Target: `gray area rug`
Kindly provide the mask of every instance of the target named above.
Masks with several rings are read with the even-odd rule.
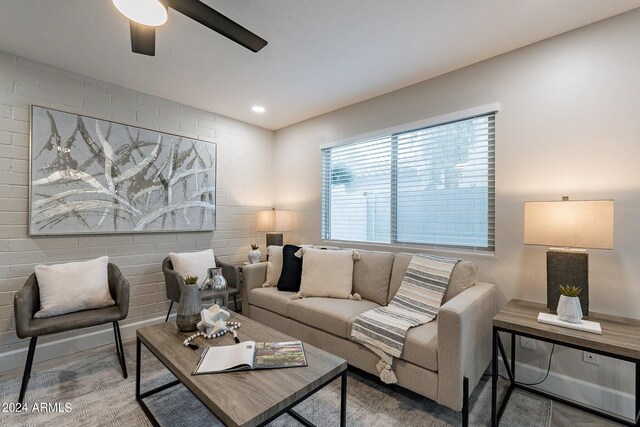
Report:
[[[114,347],[106,347],[88,352],[82,359],[41,371],[35,366],[26,396],[29,413],[0,412],[0,426],[110,426],[114,427],[151,425],[142,410],[135,401],[135,343],[129,342],[125,346],[129,378],[123,380]],[[347,421],[348,426],[457,426],[461,424],[460,414],[425,398],[397,387],[387,387],[373,377],[350,372],[348,380]],[[185,387],[178,385],[148,398],[145,400],[162,426],[218,426],[222,425]],[[515,391],[502,419],[502,426],[550,426],[552,404],[548,400],[523,392]],[[296,410],[319,426],[339,426],[340,381],[337,380],[297,406]],[[483,378],[471,397],[470,424],[476,426],[488,426],[490,421],[491,387],[489,378]],[[148,390],[173,380],[173,376],[143,347],[142,369],[143,375],[142,390]],[[19,393],[21,378],[12,378],[0,382],[0,402],[15,402]],[[274,427],[299,426],[298,422],[286,414],[269,424]],[[32,412],[33,404],[50,403],[46,412]],[[65,404],[70,404],[71,411],[65,412]]]

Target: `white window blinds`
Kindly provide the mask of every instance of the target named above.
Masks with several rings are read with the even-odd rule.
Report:
[[[409,244],[494,250],[494,134],[495,112],[442,124],[356,141],[348,144],[322,149],[322,195],[323,239],[394,244]]]

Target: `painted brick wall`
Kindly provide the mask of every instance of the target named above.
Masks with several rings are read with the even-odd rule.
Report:
[[[272,206],[272,160],[273,132],[218,115],[34,62],[0,52],[0,355],[13,354],[16,361],[22,360],[28,341],[16,338],[13,314],[13,295],[24,283],[36,264],[82,260],[106,255],[119,266],[131,285],[130,313],[123,325],[133,325],[165,315],[168,307],[160,264],[169,251],[190,251],[212,247],[217,255],[227,261],[244,260],[252,242],[265,245],[265,234],[256,232],[255,211]],[[80,113],[114,121],[206,140],[217,143],[217,228],[216,232],[143,234],[28,238],[29,109],[32,104]],[[100,331],[111,331],[111,325],[44,337],[39,344],[92,333],[103,337],[83,346],[99,345],[113,339]],[[47,351],[36,352],[36,360],[47,358]],[[81,347],[76,340],[70,340],[72,351]],[[13,363],[0,364],[0,370],[12,368]],[[60,351],[53,351],[49,356],[60,355]],[[133,336],[130,331],[123,336]]]

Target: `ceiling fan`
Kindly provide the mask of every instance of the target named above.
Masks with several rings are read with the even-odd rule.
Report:
[[[131,45],[133,53],[155,56],[155,41],[156,27],[166,23],[169,7],[177,11],[254,52],[257,52],[267,45],[267,41],[198,0],[112,0],[116,8],[130,20]]]

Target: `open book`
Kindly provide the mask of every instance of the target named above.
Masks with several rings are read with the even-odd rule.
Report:
[[[234,371],[262,369],[282,368],[308,366],[303,346],[302,341],[280,342],[262,342],[246,341],[234,345],[210,347],[204,349],[199,362],[192,375]]]

